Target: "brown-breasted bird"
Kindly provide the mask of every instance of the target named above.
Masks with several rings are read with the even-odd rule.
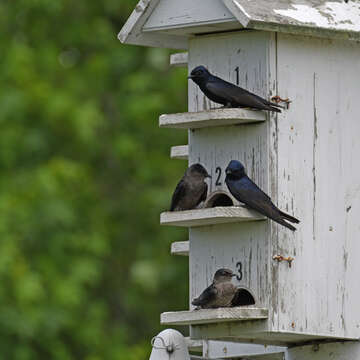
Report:
[[[214,102],[224,105],[224,107],[233,108],[248,108],[278,112],[282,111],[277,107],[283,107],[275,103],[270,102],[265,99],[242,88],[213,75],[203,66],[198,66],[192,70],[192,72],[188,78],[194,81],[208,98]]]
[[[177,185],[173,194],[171,204],[170,211],[177,211],[188,210],[196,208],[200,203],[206,199],[208,188],[208,186],[204,180],[208,177],[211,177],[206,170],[202,165],[197,163],[190,166],[186,171],[184,175]]]
[[[296,228],[285,221],[287,220],[293,223],[299,223],[300,221],[294,217],[281,211],[272,202],[269,196],[262,191],[246,174],[244,166],[238,160],[231,160],[226,169],[226,175],[225,182],[231,194],[239,201],[269,218],[295,232]]]
[[[233,306],[232,301],[237,291],[238,290],[236,286],[232,284],[231,280],[233,276],[237,276],[230,269],[222,268],[217,270],[214,276],[212,284],[203,291],[200,296],[192,301],[192,305],[205,309],[210,308],[229,307]]]

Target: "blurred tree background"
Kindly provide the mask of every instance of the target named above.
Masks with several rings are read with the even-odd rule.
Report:
[[[159,314],[163,311],[186,308],[188,300],[188,267],[186,258],[170,258],[170,242],[186,240],[186,231],[159,226],[159,213],[168,208],[172,192],[187,163],[169,159],[169,146],[187,143],[187,132],[158,129],[158,114],[184,111],[186,107],[186,69],[169,69],[169,51],[122,45],[117,39],[117,34],[135,6],[138,0],[75,1],[71,0],[1,0],[0,5],[1,42],[0,65],[0,188],[0,359],[30,360],[34,359],[77,360],[119,359],[130,360],[146,359],[150,351],[149,340],[160,331]]]

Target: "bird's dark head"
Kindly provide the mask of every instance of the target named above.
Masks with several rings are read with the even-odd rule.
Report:
[[[232,177],[237,178],[241,178],[246,175],[245,169],[243,165],[240,161],[235,160],[231,160],[226,169],[226,175]]]
[[[208,79],[211,74],[210,73],[205,67],[201,65],[202,66],[198,66],[193,69],[189,77],[188,78],[193,80],[196,84],[199,84],[204,82]]]
[[[218,269],[215,274],[214,277],[213,281],[217,283],[221,282],[225,282],[230,281],[233,276],[236,276],[236,274],[234,274],[232,270],[224,268],[220,268],[222,269]]]
[[[201,164],[197,163],[190,166],[187,171],[187,174],[191,176],[196,176],[204,178],[208,177],[211,178],[207,171]]]

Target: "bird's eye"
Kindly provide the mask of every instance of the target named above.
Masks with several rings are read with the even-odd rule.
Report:
[[[197,71],[197,75],[201,75],[203,72],[204,71],[201,70]]]

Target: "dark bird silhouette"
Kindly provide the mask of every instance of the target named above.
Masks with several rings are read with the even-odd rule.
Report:
[[[252,108],[254,109],[281,112],[277,107],[281,107],[280,105],[268,101],[244,89],[213,75],[203,66],[195,67],[188,78],[194,81],[208,98],[214,102],[224,105],[224,107],[243,108]]]
[[[237,287],[231,283],[232,276],[236,276],[231,270],[222,268],[217,270],[214,276],[212,284],[203,291],[200,296],[192,301],[192,305],[205,309],[208,308],[228,307],[233,306],[232,300],[237,291]]]
[[[249,207],[268,217],[269,218],[295,232],[296,228],[285,221],[285,219],[293,223],[299,223],[299,220],[279,210],[272,202],[269,196],[264,193],[246,174],[244,166],[238,160],[231,160],[226,170],[226,175],[225,182],[231,194],[239,201],[245,204]]]
[[[205,168],[200,164],[193,164],[186,170],[185,174],[179,182],[176,187],[172,199],[171,204],[170,211],[177,211],[188,210],[196,208],[198,204],[205,200],[207,195],[208,187],[205,181],[204,181],[206,177],[211,177],[207,172]]]

